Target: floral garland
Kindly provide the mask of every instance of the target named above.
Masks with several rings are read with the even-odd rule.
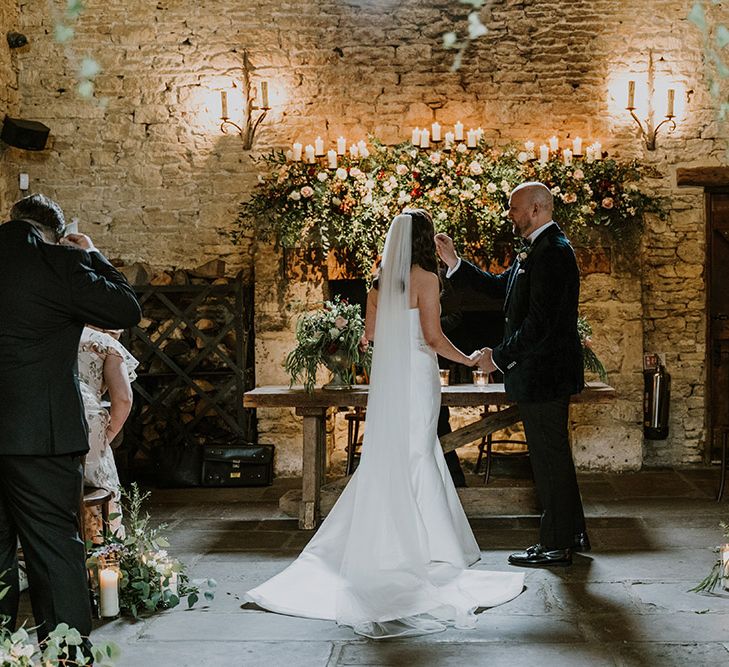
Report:
[[[369,276],[392,218],[405,207],[423,207],[432,213],[437,230],[448,233],[462,252],[473,257],[490,257],[496,242],[511,240],[511,226],[506,218],[509,193],[520,182],[538,180],[550,187],[555,199],[554,217],[573,239],[587,242],[602,234],[620,243],[639,238],[645,213],[665,214],[662,200],[638,189],[639,180],[657,173],[636,161],[622,162],[611,159],[575,160],[569,165],[554,154],[546,161],[537,160],[533,144],[497,148],[480,141],[474,150],[461,143],[450,152],[418,149],[408,142],[389,147],[371,138],[371,152],[363,159],[340,156],[337,169],[327,169],[321,163],[291,162],[282,151],[272,151],[258,159],[264,170],[251,197],[240,206],[238,237],[254,232],[259,239],[273,239],[284,248],[343,249],[348,265],[362,276]]]

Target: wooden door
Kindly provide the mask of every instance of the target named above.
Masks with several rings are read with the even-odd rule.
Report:
[[[707,363],[709,436],[707,445],[709,460],[720,460],[721,434],[722,430],[729,427],[729,190],[720,192],[707,192],[707,298],[708,311],[707,324]]]

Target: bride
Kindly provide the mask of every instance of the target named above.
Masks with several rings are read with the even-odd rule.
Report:
[[[378,285],[368,295],[366,333],[375,340],[367,412],[367,422],[359,467],[324,522],[297,560],[282,572],[247,593],[246,599],[273,612],[303,617],[333,620],[367,637],[381,638],[438,632],[449,626],[474,627],[476,608],[496,606],[515,598],[523,589],[523,574],[467,569],[480,560],[480,552],[448,472],[436,432],[440,400],[440,388],[436,353],[471,367],[479,361],[479,351],[467,356],[450,342],[440,328],[440,288],[432,219],[426,211],[414,208],[394,218],[387,235]]]

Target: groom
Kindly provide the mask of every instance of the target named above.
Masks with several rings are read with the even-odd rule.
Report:
[[[540,543],[508,557],[511,564],[520,566],[571,565],[573,551],[587,551],[590,547],[569,441],[568,411],[571,394],[580,392],[584,384],[582,352],[577,327],[579,291],[579,272],[572,247],[560,228],[552,219],[553,203],[551,191],[541,182],[525,182],[511,192],[508,216],[513,226],[513,232],[528,243],[512,265],[502,275],[485,272],[458,257],[451,239],[442,233],[436,236],[437,252],[449,268],[447,277],[458,286],[471,288],[504,299],[505,323],[503,342],[492,349],[485,348],[481,366],[487,373],[497,369],[503,372],[507,397],[517,403],[524,426],[538,496],[543,510],[540,529]]]

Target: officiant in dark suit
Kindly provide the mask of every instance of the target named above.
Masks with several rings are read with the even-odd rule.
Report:
[[[540,543],[508,557],[511,564],[525,566],[570,565],[573,550],[586,551],[590,548],[569,440],[568,415],[570,396],[581,391],[584,385],[582,350],[577,328],[579,292],[579,272],[572,247],[560,228],[552,219],[553,202],[551,192],[544,184],[531,182],[516,187],[510,196],[509,215],[514,233],[527,243],[510,267],[502,274],[487,273],[459,258],[450,238],[442,234],[436,237],[439,255],[449,267],[448,278],[454,285],[467,286],[504,300],[505,329],[503,341],[492,349],[487,347],[480,365],[486,372],[503,371],[507,397],[518,405],[525,431],[538,496],[543,510],[540,528]]]
[[[84,547],[78,535],[79,509],[82,491],[82,458],[88,450],[87,430],[77,377],[77,356],[80,336],[85,323],[104,329],[120,329],[135,325],[142,315],[132,287],[82,233],[64,236],[65,220],[61,207],[48,197],[36,193],[14,204],[7,223],[0,225],[0,443],[0,572],[9,591],[0,602],[0,614],[9,616],[11,627],[15,627],[19,602],[17,550],[18,537],[25,555],[31,602],[40,642],[62,621],[86,636],[92,631]]]

